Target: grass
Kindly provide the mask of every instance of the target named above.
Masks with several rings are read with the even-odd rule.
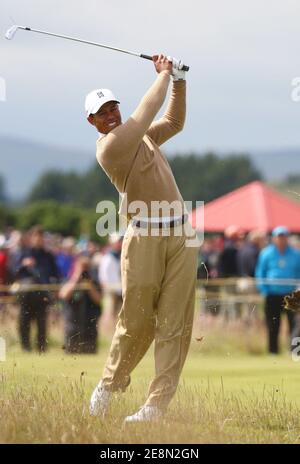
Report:
[[[66,355],[61,349],[62,342],[61,323],[54,320],[51,324],[50,350],[45,354],[24,353],[20,350],[16,329],[16,321],[13,315],[5,320],[0,333],[6,340],[8,345],[6,362],[0,363],[0,443],[99,443],[103,444],[166,443],[300,443],[300,362],[294,362],[285,348],[285,338],[286,324],[282,326],[281,342],[283,354],[276,356],[266,355],[264,328],[259,317],[250,324],[236,320],[226,324],[221,318],[199,316],[195,318],[194,332],[191,348],[177,393],[165,417],[160,423],[123,425],[124,417],[136,411],[145,402],[148,385],[154,374],[153,349],[151,349],[132,375],[132,382],[125,394],[114,396],[110,413],[105,419],[90,417],[88,411],[89,399],[92,391],[99,379],[107,356],[110,342],[108,337],[102,337],[99,355]]]
[[[244,353],[227,355],[205,354],[201,352],[200,344],[193,343],[178,391],[164,420],[159,424],[150,424],[123,426],[124,417],[133,412],[144,402],[148,384],[153,374],[152,352],[150,352],[134,372],[131,385],[125,394],[115,396],[109,416],[105,419],[90,417],[88,413],[89,396],[100,376],[107,354],[107,348],[98,355],[67,356],[56,348],[43,355],[21,353],[16,347],[9,350],[6,362],[0,364],[0,424],[0,443],[200,443],[300,443],[300,400],[299,396],[300,366],[286,354],[275,357],[267,355],[253,356]]]

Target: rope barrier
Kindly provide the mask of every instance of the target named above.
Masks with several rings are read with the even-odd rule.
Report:
[[[265,285],[300,286],[300,279],[276,279],[242,277],[238,278],[220,278],[198,279],[198,287],[202,286],[206,287],[213,286],[231,287],[239,284],[243,284],[256,287],[258,285]],[[0,292],[2,291],[13,294],[19,292],[42,291],[58,291],[62,286],[69,282],[65,282],[57,284],[32,284],[25,282],[16,282],[9,285],[0,284]],[[75,288],[76,289],[88,290],[90,287],[90,283],[78,283]],[[120,290],[120,284],[110,285],[104,288],[109,291]]]
[[[213,285],[212,286],[218,285],[223,286],[230,286],[238,284],[240,282],[246,282],[255,286],[258,285],[281,285],[285,286],[289,285],[300,286],[300,279],[284,279],[262,278],[241,277],[237,278],[236,277],[232,278],[216,278],[202,279],[198,279],[198,283],[207,286]]]

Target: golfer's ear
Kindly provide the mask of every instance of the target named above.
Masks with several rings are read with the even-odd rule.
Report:
[[[87,118],[88,122],[92,125],[94,126],[95,125],[94,122],[94,116],[93,115],[89,115]]]

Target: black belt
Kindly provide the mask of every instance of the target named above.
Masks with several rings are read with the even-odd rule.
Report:
[[[134,219],[132,220],[132,224],[139,228],[146,228],[150,226],[152,227],[150,228],[157,228],[161,229],[166,228],[171,228],[184,224],[188,219],[188,215],[183,215],[183,216],[177,219],[168,221],[155,222],[151,222],[151,217],[150,219],[149,217],[150,221],[143,221]]]

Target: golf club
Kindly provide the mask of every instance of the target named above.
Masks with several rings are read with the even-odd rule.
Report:
[[[49,32],[35,29],[27,27],[17,25],[13,25],[12,27],[8,29],[5,35],[6,39],[12,40],[16,33],[18,29],[22,29],[28,31],[34,32],[46,35],[53,36],[70,40],[83,43],[100,47],[121,52],[132,55],[149,60],[153,61],[151,56],[136,52],[131,51],[110,46],[90,41],[80,39],[73,37],[68,36]],[[182,70],[188,71],[190,67],[184,64]]]

